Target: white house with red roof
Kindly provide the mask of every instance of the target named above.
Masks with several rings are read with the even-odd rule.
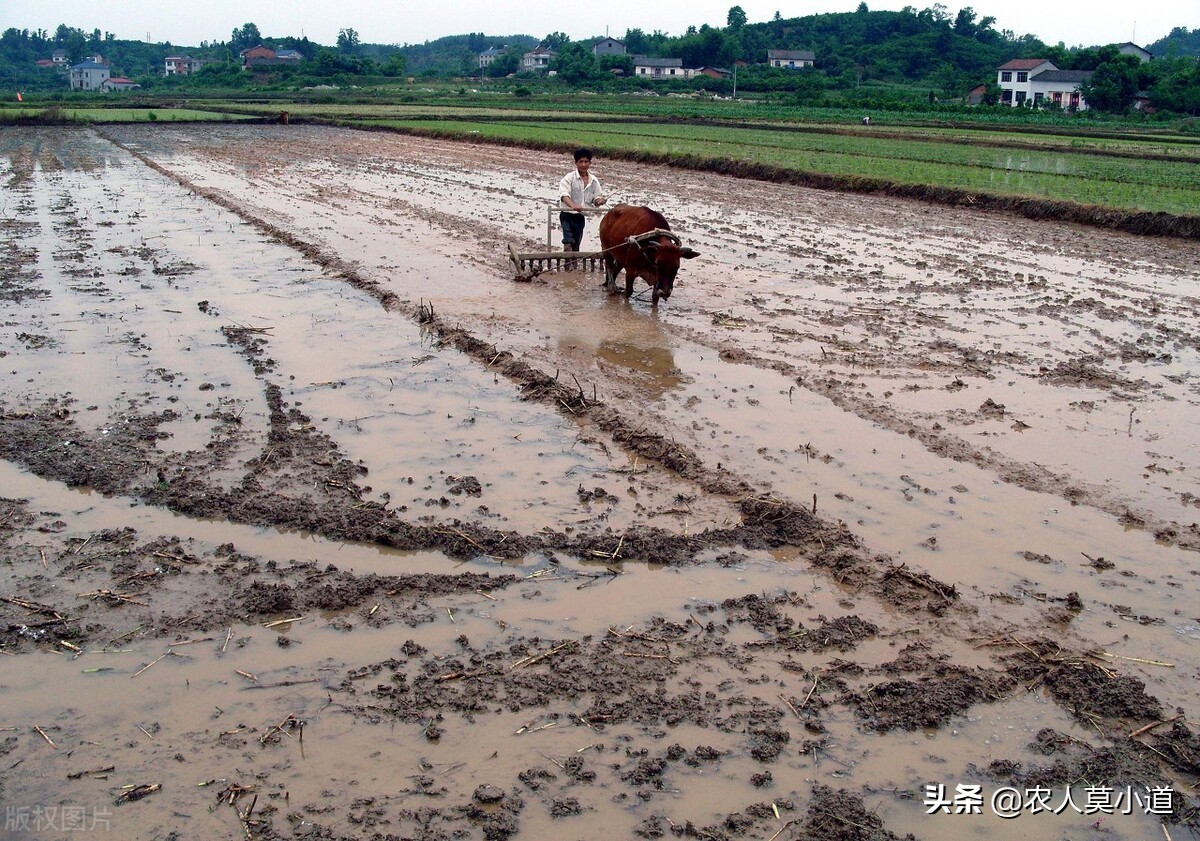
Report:
[[[1032,77],[1044,70],[1057,69],[1053,63],[1045,59],[1014,59],[1002,65],[998,70],[998,84],[1001,90],[1000,104],[1018,106],[1033,100]]]
[[[1071,110],[1087,110],[1087,104],[1080,90],[1080,86],[1088,81],[1092,75],[1092,71],[1060,70],[1048,59],[1014,59],[999,67],[997,80],[1001,93],[999,104],[1017,107],[1028,103],[1035,107],[1051,106]]]
[[[140,85],[129,78],[121,76],[111,76],[101,84],[101,90],[107,92],[117,90],[134,90],[140,88]]]

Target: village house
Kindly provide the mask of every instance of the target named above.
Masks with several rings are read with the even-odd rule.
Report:
[[[1131,42],[1126,42],[1118,46],[1119,53],[1122,55],[1131,55],[1136,57],[1143,63],[1149,62],[1153,59],[1153,55],[1147,50],[1138,45]]]
[[[496,48],[492,47],[483,51],[478,54],[478,68],[483,69],[488,67],[506,51],[507,47]]]
[[[52,52],[51,62],[57,66],[69,66],[69,60],[66,51],[62,49],[57,49]]]
[[[165,58],[164,63],[164,76],[185,75],[189,75],[198,71],[203,65],[203,61],[184,55],[170,55]]]
[[[70,67],[70,86],[72,90],[85,91],[101,90],[104,82],[110,78],[110,68],[105,64],[91,60],[85,60]]]
[[[606,55],[626,55],[626,45],[621,41],[609,37],[605,37],[595,43],[592,47],[592,53],[597,56]]]
[[[813,67],[815,63],[815,52],[807,50],[767,50],[767,62],[769,66],[778,68],[799,69]]]
[[[132,90],[140,88],[140,84],[136,83],[132,80],[126,77],[120,76],[112,76],[103,82],[100,89],[106,92],[124,90]]]
[[[549,70],[550,64],[557,54],[555,50],[540,45],[533,50],[523,54],[520,70],[527,71],[544,72]]]
[[[1050,105],[1069,110],[1087,110],[1087,104],[1080,91],[1080,85],[1087,82],[1092,75],[1091,71],[1060,70],[1047,59],[1013,59],[997,69],[997,80],[1001,91],[1000,104],[1016,107],[1029,103],[1035,107],[1043,107]]]
[[[275,63],[276,53],[271,49],[262,45],[259,45],[254,47],[241,51],[240,56],[242,60],[243,68],[249,68],[258,65]]]
[[[1074,111],[1087,110],[1087,104],[1080,90],[1080,86],[1090,80],[1093,71],[1065,70],[1044,70],[1031,79],[1034,107],[1044,107],[1048,104],[1058,108]]]
[[[277,51],[263,45],[258,46],[241,51],[242,64],[244,69],[260,66],[279,66],[298,65],[303,59],[302,54],[293,49],[281,49]]]
[[[691,77],[692,71],[685,69],[681,58],[653,58],[645,56],[634,56],[634,72],[636,77],[657,79],[668,78],[686,79]]]

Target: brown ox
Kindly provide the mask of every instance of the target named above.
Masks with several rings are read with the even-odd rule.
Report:
[[[681,260],[697,257],[699,252],[681,246],[678,236],[670,232],[669,224],[661,214],[645,206],[637,207],[619,203],[604,216],[598,229],[605,262],[605,288],[615,292],[617,278],[623,268],[626,272],[625,297],[632,295],[635,278],[642,277],[652,287],[652,305],[657,305],[659,298],[669,299]]]

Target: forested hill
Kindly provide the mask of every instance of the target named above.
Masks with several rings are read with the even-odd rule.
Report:
[[[1190,31],[1185,27],[1175,27],[1167,36],[1144,46],[1149,51],[1157,58],[1192,57],[1200,56],[1200,28]]]
[[[733,6],[728,27],[691,26],[678,36],[632,28],[617,37],[625,42],[628,53],[681,58],[687,67],[730,67],[737,59],[753,64],[764,63],[768,49],[813,50],[818,68],[831,78],[875,79],[902,82],[937,82],[946,89],[990,80],[997,65],[1014,57],[1049,57],[1062,69],[1093,69],[1098,65],[1099,46],[1069,49],[1044,43],[1035,36],[994,29],[994,17],[979,17],[969,6],[952,15],[939,5],[919,11],[868,11],[864,3],[857,12],[820,14],[755,23],[745,22]],[[525,51],[539,42],[560,49],[568,38],[556,31],[538,39],[528,36],[495,37],[477,33],[446,37],[400,48],[408,60],[409,72],[449,74],[472,72],[474,56],[485,48],[509,46]],[[1190,34],[1186,28],[1176,28],[1171,34],[1146,47],[1157,56],[1200,56],[1200,30]]]
[[[1067,48],[1043,43],[1035,36],[994,29],[994,17],[979,17],[970,6],[953,13],[940,3],[919,11],[870,11],[864,1],[855,12],[819,14],[751,23],[739,5],[730,8],[726,27],[690,26],[680,35],[629,29],[621,36],[629,53],[681,58],[686,67],[731,67],[738,61],[761,66],[770,49],[813,50],[818,78],[836,87],[855,85],[867,80],[920,84],[943,91],[960,92],[993,79],[995,67],[1011,58],[1048,57],[1061,69],[1094,70],[1111,56],[1101,46]],[[239,50],[262,43],[272,47],[296,49],[309,61],[302,74],[362,76],[372,74],[461,76],[479,73],[477,54],[488,48],[509,48],[507,55],[490,69],[495,76],[517,71],[520,53],[541,42],[562,50],[569,44],[565,34],[492,36],[481,33],[449,36],[419,44],[379,44],[370,42],[370,34],[343,29],[336,45],[327,47],[290,36],[267,37],[252,22],[235,29],[228,41],[204,42],[197,47],[115,39],[111,33],[85,32],[62,24],[55,32],[9,29],[0,34],[0,88],[55,90],[64,84],[54,70],[36,66],[56,49],[65,50],[71,63],[96,52],[104,56],[114,74],[131,77],[147,88],[162,86],[163,61],[167,55],[185,53],[207,61],[211,67],[187,85],[236,83]],[[1178,58],[1200,55],[1200,31],[1179,27],[1146,47],[1157,57]],[[585,49],[593,38],[580,43]]]
[[[648,38],[635,29],[626,34],[632,52],[644,52],[644,46],[662,54],[682,58],[686,66],[729,66],[738,59],[754,64],[765,62],[768,49],[811,50],[816,56],[816,66],[830,78],[879,79],[894,81],[925,81],[937,73],[962,75],[963,80],[989,77],[996,66],[1032,44],[1041,45],[1035,40],[1018,40],[1011,34],[993,29],[994,18],[977,19],[973,9],[965,8],[952,18],[941,5],[918,12],[869,11],[863,3],[857,12],[819,14],[790,19],[780,18],[764,23],[743,24],[731,10],[731,25],[722,29],[703,28],[672,39]]]
[[[537,46],[539,39],[530,35],[488,36],[482,33],[470,33],[466,35],[447,36],[420,44],[406,44],[401,49],[406,58],[409,72],[416,74],[434,72],[467,75],[478,73],[478,54],[490,48],[500,49],[510,47],[525,51]]]

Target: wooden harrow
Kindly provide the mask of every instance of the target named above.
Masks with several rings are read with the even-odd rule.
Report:
[[[575,270],[590,271],[604,271],[603,251],[569,251],[554,250],[553,243],[554,218],[559,211],[558,204],[547,206],[546,250],[520,253],[513,244],[509,244],[510,259],[513,264],[516,281],[528,281],[547,271]],[[607,211],[602,208],[589,208],[582,211],[587,214],[602,214]]]
[[[530,280],[547,270],[565,270],[604,271],[603,251],[577,252],[554,251],[518,252],[510,242],[509,247],[510,257],[518,280]]]

